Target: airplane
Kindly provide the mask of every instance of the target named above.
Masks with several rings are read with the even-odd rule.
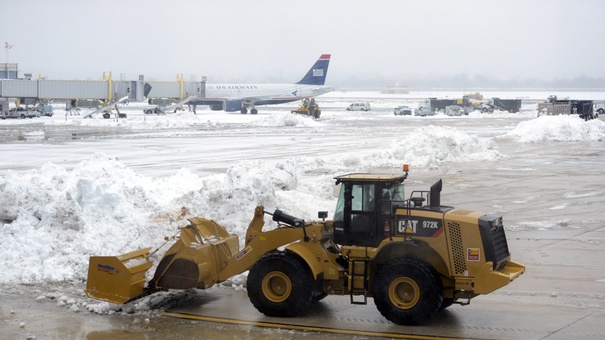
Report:
[[[324,86],[330,60],[331,54],[322,54],[301,80],[296,83],[290,84],[206,84],[205,94],[205,98],[201,100],[194,100],[189,102],[190,105],[209,105],[211,110],[222,110],[228,112],[234,112],[239,111],[243,114],[247,114],[249,108],[251,114],[259,113],[255,106],[260,105],[265,105],[280,104],[317,96],[334,90],[334,88]]]

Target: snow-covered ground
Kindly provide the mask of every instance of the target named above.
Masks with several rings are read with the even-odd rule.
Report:
[[[605,226],[605,217],[592,211],[602,208],[605,180],[594,186],[570,175],[576,161],[579,175],[600,173],[604,163],[605,123],[600,119],[585,122],[574,116],[537,116],[537,110],[528,107],[516,114],[501,112],[454,117],[440,115],[429,117],[393,116],[394,101],[374,96],[371,112],[347,112],[343,108],[356,98],[369,98],[368,94],[335,93],[323,100],[321,120],[314,120],[289,113],[296,103],[264,108],[255,116],[198,109],[197,114],[187,111],[161,116],[144,116],[142,110],[143,104],[133,103],[121,109],[129,116],[125,119],[86,118],[65,115],[57,105],[55,117],[0,121],[0,284],[28,283],[41,286],[40,299],[47,297],[44,284],[61,283],[79,287],[85,281],[89,255],[114,255],[149,246],[156,248],[164,244],[164,237],[175,234],[179,222],[194,215],[214,219],[243,240],[255,206],[262,205],[268,210],[279,208],[294,216],[313,220],[319,210],[328,210],[331,217],[336,200],[333,177],[351,172],[398,172],[404,162],[412,165],[408,183],[413,189],[424,190],[439,177],[445,178],[443,203],[504,214],[510,239],[517,232],[554,229],[567,226],[588,229]],[[98,313],[109,313],[119,308],[106,303],[92,302],[83,297],[62,302],[74,309],[85,308]],[[246,273],[222,283],[243,290]],[[137,304],[140,311],[150,309],[152,296]],[[549,168],[547,176],[560,176],[560,181],[546,182],[543,171]],[[515,182],[516,173],[524,177],[522,184]],[[523,94],[515,94],[501,98],[522,98]],[[557,216],[563,209],[567,216]]]

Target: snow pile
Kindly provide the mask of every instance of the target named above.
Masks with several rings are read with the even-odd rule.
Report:
[[[415,130],[401,139],[392,142],[390,146],[381,151],[371,155],[370,160],[374,166],[397,166],[407,162],[419,168],[434,168],[444,163],[478,161],[496,161],[504,156],[495,149],[495,143],[490,139],[481,139],[475,135],[470,135],[451,127],[442,127],[430,125]]]
[[[363,172],[377,168],[391,167],[398,169],[405,163],[412,164],[414,168],[434,168],[446,163],[456,162],[495,161],[504,157],[497,149],[493,139],[483,139],[474,135],[470,135],[455,128],[429,125],[412,131],[401,138],[397,138],[385,142],[385,146],[373,151],[362,151],[366,146],[350,153],[344,153],[325,158],[311,157],[299,157],[293,161],[296,167],[308,174],[322,175],[339,175],[348,172]],[[360,145],[365,142],[359,141]]]
[[[600,141],[605,139],[605,123],[599,119],[585,121],[576,116],[561,115],[557,116],[543,116],[530,120],[521,122],[511,131],[504,135],[516,138],[519,142],[528,143],[532,143],[546,141],[581,141],[585,140],[592,141]]]
[[[0,262],[5,271],[0,281],[36,282],[81,278],[86,271],[88,254],[102,255],[115,254],[158,243],[158,235],[169,234],[165,224],[154,220],[156,214],[162,212],[168,216],[179,217],[181,211],[165,210],[166,203],[190,188],[181,184],[191,183],[195,186],[197,179],[185,169],[171,178],[157,180],[138,176],[121,162],[103,155],[97,155],[90,160],[81,162],[71,172],[47,162],[41,169],[21,174],[10,172],[0,180],[0,220],[13,221],[3,225],[0,243]]]
[[[184,168],[169,178],[156,179],[138,175],[120,161],[98,153],[89,160],[81,162],[71,171],[47,162],[40,170],[31,170],[25,173],[8,172],[4,178],[0,178],[0,221],[4,221],[0,243],[0,266],[5,269],[0,282],[23,282],[56,281],[85,278],[89,255],[115,255],[149,246],[156,247],[163,243],[163,237],[175,234],[177,227],[170,220],[181,221],[194,215],[213,219],[243,240],[247,226],[257,205],[263,205],[269,210],[276,208],[280,191],[286,192],[283,199],[292,202],[296,193],[286,193],[297,188],[300,171],[291,163],[244,162],[229,169],[227,173],[201,178]],[[294,213],[301,214],[306,210],[304,218],[309,219],[309,210],[299,203]],[[316,200],[308,199],[309,204],[315,204]]]
[[[202,112],[196,115],[189,112],[179,112],[163,115],[131,115],[126,118],[122,118],[116,119],[113,117],[109,119],[104,119],[99,116],[91,119],[87,119],[80,117],[69,117],[66,119],[53,119],[43,120],[43,124],[48,125],[95,127],[120,128],[136,130],[154,130],[177,129],[206,128],[213,128],[230,124],[245,126],[276,127],[301,126],[305,127],[322,125],[320,123],[308,117],[301,115],[297,115],[285,112],[268,115],[250,115],[206,112]]]
[[[250,123],[251,125],[258,126],[266,126],[277,127],[281,126],[290,127],[294,126],[303,127],[310,127],[319,126],[323,124],[308,116],[300,114],[284,113],[276,113],[269,115],[263,116],[257,121]]]
[[[155,115],[147,116],[132,116],[128,118],[123,118],[115,119],[113,116],[109,119],[103,119],[100,115],[93,118],[84,118],[80,116],[70,116],[63,119],[62,118],[47,120],[43,120],[45,125],[73,126],[78,127],[100,127],[117,128],[141,130],[144,129],[180,129],[203,126],[209,124],[208,120],[203,117],[197,116],[190,114],[172,114],[170,115],[163,115],[159,116]]]

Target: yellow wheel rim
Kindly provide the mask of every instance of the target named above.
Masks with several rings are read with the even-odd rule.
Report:
[[[282,272],[274,271],[269,273],[263,278],[262,285],[262,291],[265,297],[271,301],[277,303],[285,301],[290,295],[292,291],[292,284],[288,276]]]
[[[409,309],[413,307],[418,303],[420,296],[420,291],[419,287],[416,282],[406,277],[401,277],[392,281],[388,289],[389,298],[392,303],[397,307],[401,309]]]

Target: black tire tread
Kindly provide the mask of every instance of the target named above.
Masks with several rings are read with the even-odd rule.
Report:
[[[373,287],[373,293],[375,304],[382,315],[393,323],[401,325],[418,325],[423,324],[433,318],[441,306],[442,302],[442,287],[440,279],[437,273],[431,266],[424,262],[416,259],[409,258],[393,260],[380,269],[376,277]],[[413,307],[409,309],[401,309],[393,305],[389,299],[388,288],[391,282],[395,279],[402,276],[406,276],[415,281],[420,287],[420,301]]]
[[[314,287],[312,274],[305,262],[292,252],[276,251],[264,255],[258,260],[250,270],[247,279],[247,290],[249,299],[258,311],[268,316],[277,317],[291,317],[299,315],[306,310],[312,301],[313,297]],[[266,274],[277,269],[288,275],[292,283],[292,295],[287,299],[280,303],[276,303],[269,300],[265,297],[262,291],[262,280]]]

